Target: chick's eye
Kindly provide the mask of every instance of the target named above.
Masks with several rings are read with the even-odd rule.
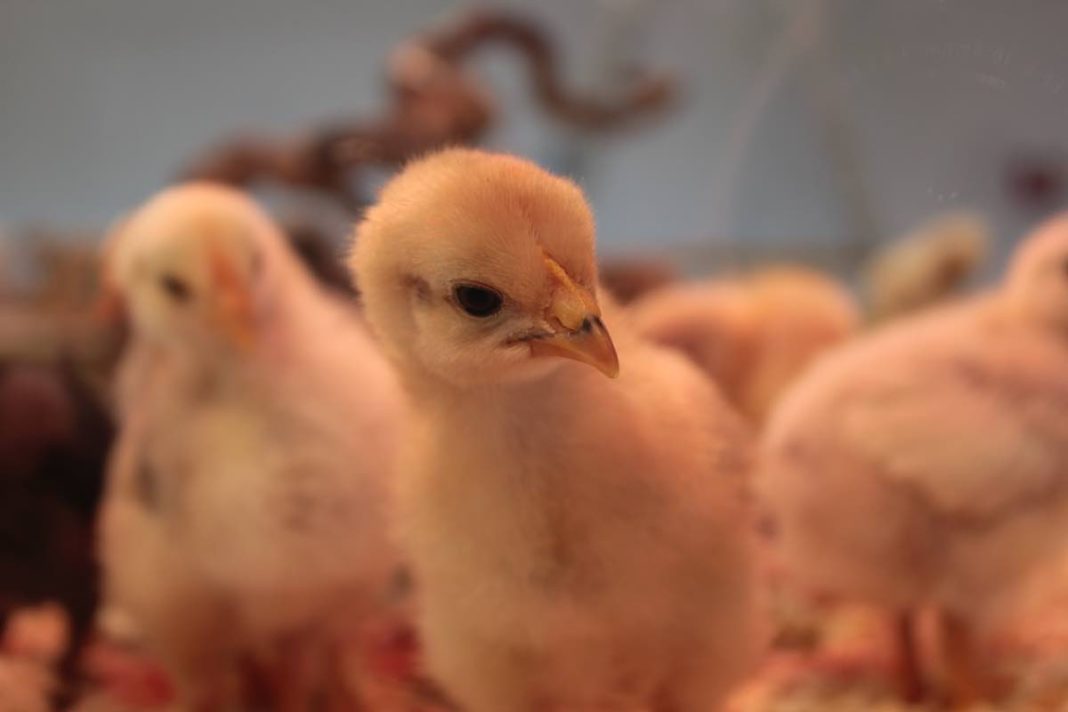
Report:
[[[483,286],[465,284],[454,287],[454,296],[461,309],[469,315],[482,318],[491,316],[501,310],[503,299],[501,294],[494,290]]]
[[[167,295],[176,301],[181,302],[185,302],[189,300],[192,295],[192,291],[187,282],[176,276],[169,274],[165,274],[160,279],[160,286]]]

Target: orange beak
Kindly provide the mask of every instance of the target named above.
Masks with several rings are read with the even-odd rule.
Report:
[[[556,326],[554,333],[530,341],[531,355],[536,356],[551,356],[567,358],[592,366],[611,378],[615,378],[619,372],[618,357],[612,340],[600,317],[600,310],[594,297],[590,292],[574,282],[557,262],[546,255],[546,266],[559,284],[548,310],[547,319]]]
[[[560,331],[550,336],[530,341],[531,354],[535,356],[553,356],[567,358],[592,366],[610,378],[615,378],[619,372],[619,363],[612,339],[599,316],[592,314],[585,317],[578,329]]]
[[[242,350],[250,349],[255,340],[254,314],[249,286],[234,267],[230,259],[222,252],[216,248],[210,246],[208,255],[210,272],[214,289],[214,301],[212,317],[217,326],[228,339]]]

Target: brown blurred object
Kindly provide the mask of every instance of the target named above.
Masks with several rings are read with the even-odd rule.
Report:
[[[47,602],[63,608],[67,637],[49,661],[32,660],[43,676],[51,662],[58,662],[59,685],[50,685],[46,694],[62,699],[76,693],[79,655],[91,631],[97,600],[97,578],[94,547],[94,520],[103,485],[103,469],[113,432],[104,394],[122,339],[91,317],[91,307],[98,290],[98,260],[95,241],[82,235],[41,228],[30,231],[20,243],[29,245],[29,278],[6,290],[0,303],[0,632],[11,615],[17,627],[6,631],[7,648],[27,643],[20,621],[45,632],[47,616],[24,618],[25,608]]]
[[[1055,210],[1064,203],[1068,169],[1065,158],[1058,150],[1024,150],[1009,159],[1005,171],[1004,179],[1007,192],[1017,206],[1030,213],[1040,215]]]
[[[318,281],[324,286],[337,291],[345,295],[354,296],[356,291],[349,273],[344,263],[344,256],[330,239],[325,231],[309,223],[291,223],[285,227],[285,232],[294,251],[303,263]]]
[[[959,294],[969,280],[983,266],[991,239],[988,225],[980,215],[969,212],[955,212],[936,216],[877,252],[864,269],[863,283],[872,320],[880,321],[909,313]]]
[[[816,270],[794,264],[762,268],[747,275],[695,283],[682,283],[654,291],[631,305],[631,313],[639,332],[659,343],[682,351],[715,380],[728,400],[755,423],[762,423],[786,388],[820,354],[852,336],[859,327],[859,312],[849,292],[836,279]]]
[[[32,250],[37,278],[17,291],[11,291],[0,302],[0,365],[7,363],[43,365],[49,367],[62,363],[86,383],[103,399],[125,337],[121,325],[107,324],[93,317],[93,307],[99,296],[99,262],[94,239],[89,246],[46,241]]]
[[[65,231],[42,227],[31,227],[20,234],[17,243],[27,246],[24,250],[28,275],[16,285],[0,285],[0,364],[11,362],[27,364],[53,365],[62,361],[98,387],[103,388],[121,346],[121,335],[112,332],[92,319],[92,306],[100,293],[100,274],[99,233],[87,231]]]
[[[645,77],[613,102],[570,93],[562,87],[557,53],[546,30],[530,19],[502,10],[481,10],[466,14],[458,21],[414,37],[397,48],[390,59],[387,72],[388,107],[379,117],[328,124],[285,140],[246,135],[227,141],[200,157],[181,173],[181,178],[213,180],[246,187],[268,182],[325,195],[352,213],[359,210],[368,200],[361,170],[370,167],[396,168],[415,156],[439,147],[476,143],[497,119],[497,112],[483,84],[463,70],[462,63],[477,50],[489,44],[502,44],[517,51],[526,61],[535,95],[543,108],[558,121],[590,131],[609,130],[664,108],[674,94],[674,83],[666,77]]]
[[[69,621],[69,643],[58,653],[61,676],[69,683],[73,682],[78,655],[90,632],[97,603],[97,575],[94,546],[94,521],[103,486],[104,466],[112,436],[112,423],[97,397],[67,361],[32,365],[3,357],[0,361],[0,630],[7,618],[27,606],[50,601],[62,606]]]
[[[599,267],[599,279],[602,286],[621,304],[629,304],[645,294],[679,280],[679,269],[671,262],[650,257],[643,257],[606,259]]]
[[[12,259],[11,248],[13,241],[0,227],[0,303],[12,298],[13,286],[11,282],[12,278],[12,270],[11,263]]]
[[[23,242],[32,246],[31,257],[42,276],[32,294],[28,296],[33,304],[47,308],[82,308],[93,299],[98,290],[98,271],[99,259],[96,233],[90,232],[69,233],[45,229],[30,229],[23,238]]]

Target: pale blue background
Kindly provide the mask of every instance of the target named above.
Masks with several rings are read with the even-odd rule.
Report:
[[[1012,207],[1002,187],[1001,168],[1014,150],[1068,150],[1068,4],[1060,0],[800,0],[662,0],[653,3],[634,53],[654,67],[678,71],[686,92],[681,110],[656,127],[589,145],[583,176],[598,212],[603,250],[698,244],[725,237],[764,243],[847,240],[867,221],[876,236],[890,235],[947,206],[977,206],[990,214],[1000,235],[1010,236],[1036,217]],[[319,118],[378,110],[383,59],[396,41],[460,5],[429,0],[358,2],[352,0],[0,0],[0,225],[43,221],[69,227],[100,225],[162,184],[189,152],[243,125],[282,132]],[[489,52],[477,62],[504,102],[505,121],[490,143],[552,163],[558,162],[567,134],[529,110],[516,62]],[[518,4],[556,29],[575,81],[591,76],[606,25],[605,0],[552,0]],[[816,50],[789,51],[790,29],[801,12],[813,12]],[[853,165],[844,175],[831,158],[834,142],[843,138]],[[787,59],[778,81],[768,67],[775,55]],[[767,101],[753,94],[762,81]],[[846,202],[848,190],[861,201]]]

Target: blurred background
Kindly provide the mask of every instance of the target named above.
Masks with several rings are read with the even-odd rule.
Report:
[[[1068,65],[1068,6],[1054,0],[902,0],[862,3],[833,0],[549,0],[500,4],[537,22],[552,41],[561,81],[571,91],[609,97],[640,71],[669,75],[676,86],[671,103],[619,131],[584,131],[556,121],[536,105],[521,57],[504,45],[482,47],[463,63],[499,110],[480,143],[524,154],[578,178],[590,193],[600,222],[602,254],[657,248],[691,255],[733,244],[746,249],[832,249],[841,245],[870,245],[899,235],[927,218],[953,208],[979,209],[1000,242],[1009,242],[1028,225],[1063,202],[1068,98],[1062,69]],[[0,218],[7,242],[34,239],[28,228],[46,228],[82,240],[164,184],[207,147],[243,131],[283,137],[340,118],[376,116],[388,102],[384,78],[390,52],[406,38],[460,17],[470,5],[427,0],[374,3],[338,0],[299,4],[277,0],[190,0],[179,3],[145,3],[138,0],[7,0],[0,5]]]

